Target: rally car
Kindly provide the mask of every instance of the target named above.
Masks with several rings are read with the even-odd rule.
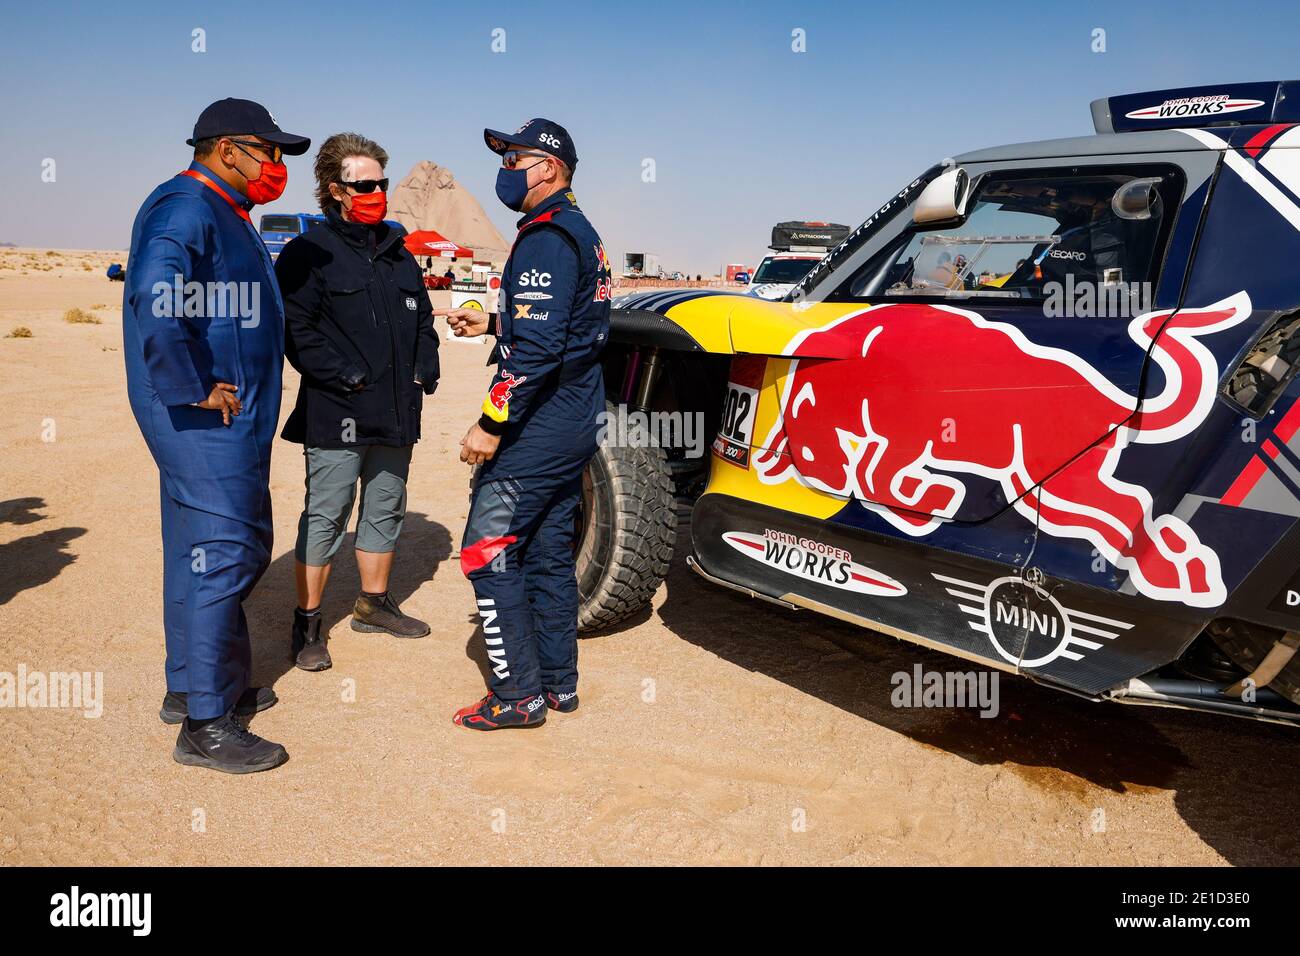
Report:
[[[1300,716],[1300,268],[1300,82],[1236,84],[1115,96],[1092,103],[1096,135],[980,150],[924,171],[858,227],[779,303],[709,289],[650,292],[616,300],[606,372],[612,412],[640,424],[606,442],[590,467],[580,554],[582,625],[605,628],[650,601],[677,546],[702,578],[787,607],[829,615],[1087,697],[1202,709],[1295,725]],[[706,457],[668,432],[697,418],[713,441]],[[690,506],[689,537],[677,536],[674,507]]]

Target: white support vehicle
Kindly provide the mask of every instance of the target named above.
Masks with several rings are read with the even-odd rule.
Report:
[[[833,223],[794,221],[779,223],[773,227],[770,247],[774,252],[764,258],[752,274],[746,293],[767,300],[782,300],[812,269],[832,247],[839,244],[848,234],[849,227]]]

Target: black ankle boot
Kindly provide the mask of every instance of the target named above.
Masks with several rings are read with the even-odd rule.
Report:
[[[419,638],[430,634],[430,627],[424,622],[404,614],[388,592],[378,596],[361,592],[355,603],[351,626],[354,631],[374,633],[387,633],[400,638]]]
[[[327,649],[328,634],[322,634],[321,629],[322,622],[320,612],[305,613],[300,609],[295,609],[292,640],[292,649],[295,666],[308,671],[318,671],[330,668],[333,664]]]

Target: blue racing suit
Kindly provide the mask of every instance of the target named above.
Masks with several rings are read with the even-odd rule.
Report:
[[[142,204],[133,227],[123,301],[124,350],[129,402],[160,474],[164,616],[167,690],[186,692],[190,718],[212,719],[231,709],[250,681],[251,648],[242,604],[269,564],[272,542],[269,463],[280,408],[283,353],[283,308],[268,252],[247,214],[248,202],[196,162],[188,170],[158,187]],[[220,411],[192,407],[207,398],[217,381],[236,385],[243,412],[225,427]]]
[[[524,700],[545,690],[559,694],[577,691],[577,589],[573,545],[585,467],[595,451],[605,396],[600,356],[608,336],[611,280],[609,263],[599,236],[575,203],[571,191],[552,195],[519,221],[519,233],[503,271],[499,314],[495,320],[497,370],[485,401],[480,426],[502,438],[497,454],[477,472],[461,554],[461,567],[474,586],[491,672],[490,687],[502,700]]]

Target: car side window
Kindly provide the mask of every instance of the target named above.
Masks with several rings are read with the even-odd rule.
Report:
[[[1039,303],[1062,291],[1091,284],[1098,293],[1155,286],[1169,232],[1181,198],[1184,177],[1176,167],[1165,165],[1136,168],[1083,168],[1013,171],[985,174],[976,184],[963,222],[938,229],[912,225],[838,287],[831,301],[919,299],[987,299]]]

